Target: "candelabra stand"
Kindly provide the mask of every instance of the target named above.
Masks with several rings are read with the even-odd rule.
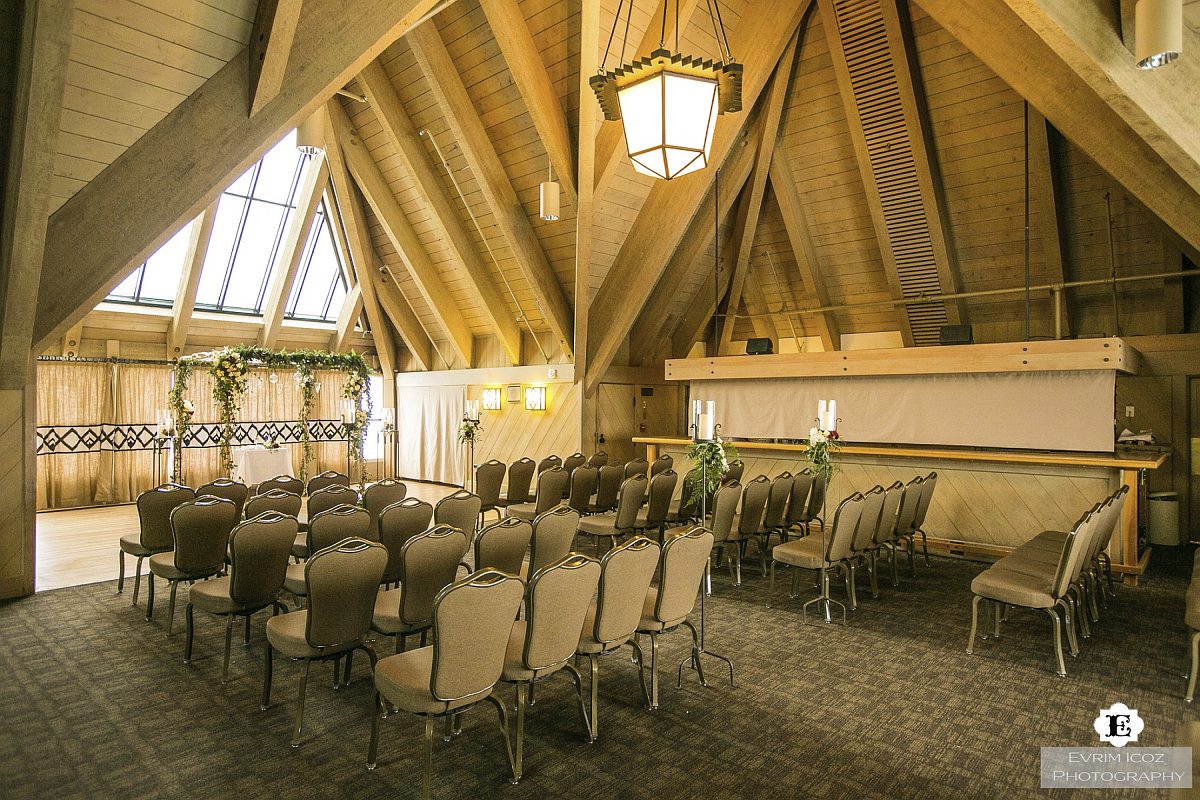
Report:
[[[381,478],[395,479],[397,474],[396,455],[396,429],[388,422],[381,429],[377,436],[379,447],[381,471]]]
[[[171,483],[184,484],[182,436],[173,433],[169,436],[168,449],[168,457],[172,466],[171,469],[170,479]]]
[[[802,621],[807,622],[807,609],[810,605],[817,604],[823,609],[824,619],[827,624],[832,624],[831,606],[836,605],[842,610],[842,624],[847,625],[847,613],[846,606],[839,601],[833,599],[830,594],[830,583],[828,557],[826,546],[826,527],[823,523],[820,527],[822,567],[820,577],[820,595],[815,598],[804,603],[802,607]],[[821,518],[824,522],[830,481],[826,481],[825,494],[822,501]],[[837,422],[840,418],[834,424],[835,431]],[[818,419],[818,430],[820,424]]]
[[[164,450],[168,449],[169,436],[165,432],[161,432],[152,438],[152,479],[154,487],[163,484],[163,474],[164,470],[163,459]]]
[[[683,670],[685,665],[697,672],[701,685],[706,687],[708,685],[705,678],[701,661],[702,656],[708,656],[724,662],[728,665],[730,685],[734,686],[734,668],[731,659],[706,649],[706,596],[711,590],[711,558],[706,560],[703,580],[700,589],[700,610],[699,643],[697,648],[679,663],[677,679],[677,689],[682,687]],[[701,459],[701,477],[700,517],[702,526],[711,531],[705,524],[707,517],[707,473],[706,462]],[[711,442],[712,440],[693,439],[697,442]]]

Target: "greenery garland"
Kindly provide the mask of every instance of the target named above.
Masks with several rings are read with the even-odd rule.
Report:
[[[185,397],[196,365],[207,365],[214,379],[213,393],[222,426],[220,461],[225,474],[232,474],[231,446],[239,402],[246,389],[248,372],[251,366],[271,369],[294,368],[301,379],[302,402],[299,416],[302,453],[301,480],[305,480],[307,465],[313,456],[309,421],[315,402],[317,383],[314,372],[320,369],[339,371],[349,374],[342,396],[353,401],[355,410],[352,421],[342,425],[342,432],[347,436],[351,458],[357,467],[361,481],[365,484],[367,475],[364,447],[365,433],[372,409],[368,377],[370,370],[363,356],[357,352],[341,353],[308,350],[296,351],[275,351],[257,346],[237,345],[214,351],[185,356],[175,361],[173,382],[167,398],[175,421],[175,480],[180,478],[183,440],[195,411],[193,403]]]
[[[738,459],[738,452],[732,445],[722,440],[720,433],[721,427],[718,423],[714,428],[714,439],[710,441],[692,442],[688,447],[687,456],[694,464],[688,475],[692,480],[692,492],[688,500],[690,504],[698,506],[702,497],[710,495],[717,489],[729,469],[729,463]]]

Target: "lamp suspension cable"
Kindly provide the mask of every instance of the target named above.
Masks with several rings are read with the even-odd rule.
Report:
[[[792,314],[789,308],[789,304],[784,293],[784,288],[775,265],[770,251],[768,250],[763,252],[766,257],[775,282],[779,289],[781,300],[781,310],[784,314],[787,321],[797,348],[797,352],[803,352],[803,347],[801,339],[797,334]]]
[[[720,175],[720,167],[714,171],[714,256],[713,307],[714,311],[713,322],[713,349],[711,355],[714,357],[719,355],[719,338],[720,334],[718,321],[721,316],[719,305],[720,241],[719,179]]]
[[[449,164],[431,131],[427,129],[421,129],[419,134],[428,138],[431,142],[438,159],[449,177],[459,197],[479,235],[513,302],[517,309],[518,315],[517,320],[524,322],[530,333],[535,345],[545,361],[549,363],[549,358],[520,303],[496,257],[484,232]],[[535,304],[542,313],[541,305],[535,299]]]
[[[1031,268],[1030,257],[1031,246],[1030,223],[1030,170],[1029,103],[1025,100],[1024,107],[1023,141],[1024,153],[1024,187],[1024,275],[1025,295],[1024,302],[1025,318],[1024,323],[1025,341],[1031,341]]]

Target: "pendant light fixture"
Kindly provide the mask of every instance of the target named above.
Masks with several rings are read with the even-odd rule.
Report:
[[[548,179],[540,184],[539,201],[539,216],[544,220],[553,221],[560,219],[560,188],[558,183],[553,180],[552,165],[548,165]]]
[[[319,155],[323,153],[324,147],[324,141],[322,112],[318,110],[300,124],[296,130],[296,146],[299,151],[307,155]]]
[[[707,167],[717,115],[742,111],[741,87],[742,65],[734,61],[716,0],[706,0],[720,54],[718,62],[678,53],[679,21],[677,0],[675,4],[675,51],[667,50],[665,43],[669,0],[664,0],[659,47],[647,56],[609,71],[604,71],[626,1],[620,0],[600,72],[589,80],[606,120],[622,120],[629,155],[635,171],[667,181]],[[634,0],[629,0],[620,55],[623,62]]]
[[[1179,57],[1182,49],[1183,19],[1183,0],[1137,0],[1135,8],[1134,29],[1136,64],[1139,69],[1151,70],[1163,67]]]

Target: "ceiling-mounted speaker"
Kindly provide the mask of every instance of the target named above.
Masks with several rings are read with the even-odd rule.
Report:
[[[771,339],[765,337],[763,338],[752,338],[747,340],[746,347],[746,354],[749,355],[773,354],[773,343]]]
[[[964,345],[973,343],[973,333],[971,325],[945,325],[940,328],[939,337],[939,345]]]

